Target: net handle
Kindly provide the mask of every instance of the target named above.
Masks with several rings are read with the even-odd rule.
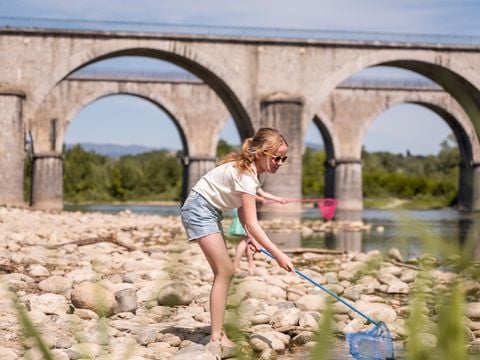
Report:
[[[304,199],[285,199],[283,203],[303,203],[308,202],[317,203],[317,207],[324,218],[328,221],[332,219],[334,215],[337,204],[337,200],[333,198],[308,198]],[[281,204],[281,202],[274,200],[269,200],[264,203],[267,204]],[[325,211],[331,207],[333,207],[333,211]]]
[[[375,321],[367,315],[343,299],[327,288],[324,287],[316,281],[307,275],[300,271],[295,269],[294,272],[314,285],[318,287],[325,292],[333,297],[337,300],[345,305],[370,322],[376,326],[379,326],[379,323]],[[260,251],[267,256],[275,260],[275,257],[266,250],[261,247]]]

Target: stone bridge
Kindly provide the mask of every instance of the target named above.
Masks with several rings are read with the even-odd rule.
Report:
[[[375,116],[396,103],[409,102],[420,104],[433,110],[449,124],[459,143],[461,152],[460,200],[465,209],[480,209],[479,181],[480,81],[480,45],[445,45],[425,43],[299,39],[113,32],[99,31],[0,29],[0,122],[2,129],[0,140],[0,161],[0,203],[17,204],[22,202],[23,163],[25,133],[30,133],[34,151],[32,205],[38,208],[57,209],[62,207],[62,146],[64,130],[71,118],[81,107],[99,97],[115,93],[128,93],[148,99],[164,109],[174,120],[183,143],[187,163],[187,186],[204,171],[212,167],[218,133],[229,114],[234,120],[241,138],[250,136],[261,126],[276,127],[287,136],[290,144],[290,157],[282,172],[268,179],[264,189],[288,197],[301,197],[301,157],[306,129],[312,120],[322,133],[328,156],[327,195],[339,198],[339,210],[356,212],[362,210],[361,147],[365,131]],[[68,79],[71,74],[96,61],[126,56],[145,56],[171,62],[184,68],[202,80],[204,85],[179,86],[123,82],[79,85],[80,80]],[[376,65],[394,66],[414,71],[431,79],[440,86],[441,90],[419,92],[402,90],[345,89],[338,86],[346,79],[363,69]],[[291,214],[298,213],[298,204],[286,210]],[[170,87],[170,93],[160,91],[159,86]],[[191,102],[191,96],[197,96],[203,103]],[[73,93],[83,87],[81,99]],[[177,106],[188,99],[190,106]],[[213,107],[220,109],[218,114],[211,111]]]

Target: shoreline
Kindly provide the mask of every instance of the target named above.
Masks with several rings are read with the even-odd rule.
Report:
[[[127,201],[125,202],[87,202],[75,203],[65,202],[63,206],[73,207],[77,206],[82,207],[82,206],[101,205],[106,206],[110,205],[115,206],[171,206],[181,206],[181,201]],[[442,210],[451,209],[456,210],[456,207],[446,206],[433,206],[429,207],[423,206],[412,207],[408,206],[410,202],[407,200],[395,199],[384,204],[386,205],[374,206],[366,206],[362,209],[371,210]],[[302,204],[302,208],[314,208],[315,204]],[[29,205],[25,205],[23,208],[28,209]]]

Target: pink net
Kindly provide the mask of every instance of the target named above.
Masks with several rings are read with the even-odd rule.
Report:
[[[337,200],[335,199],[318,199],[317,201],[317,205],[320,211],[324,218],[328,221],[332,219],[334,217],[337,204]]]

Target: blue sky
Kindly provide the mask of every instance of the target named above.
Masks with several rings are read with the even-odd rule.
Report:
[[[480,0],[335,0],[331,1],[313,0],[201,0],[100,0],[78,0],[74,1],[56,0],[0,0],[0,16],[97,20],[108,20],[208,25],[214,26],[269,27],[278,28],[384,32],[480,36]],[[173,124],[161,111],[148,102],[125,96],[116,96],[97,101],[83,109],[74,119],[66,134],[66,142],[89,142],[145,145],[155,147],[179,148],[180,144],[179,137]],[[404,152],[408,149],[415,154],[437,153],[440,142],[451,132],[442,120],[428,110],[412,105],[400,105],[389,110],[375,120],[367,133],[365,144],[368,151],[381,151]],[[101,64],[100,67],[135,70],[163,70],[172,68],[153,60],[128,58]],[[381,70],[359,74],[384,77],[415,77],[407,72]],[[239,142],[238,136],[231,120],[222,133],[222,137],[231,142]],[[317,130],[311,126],[308,132],[307,141],[318,143],[322,142]],[[413,135],[407,130],[414,125],[423,127]],[[426,133],[430,134],[427,140],[422,135]],[[130,120],[135,117],[135,126]]]

